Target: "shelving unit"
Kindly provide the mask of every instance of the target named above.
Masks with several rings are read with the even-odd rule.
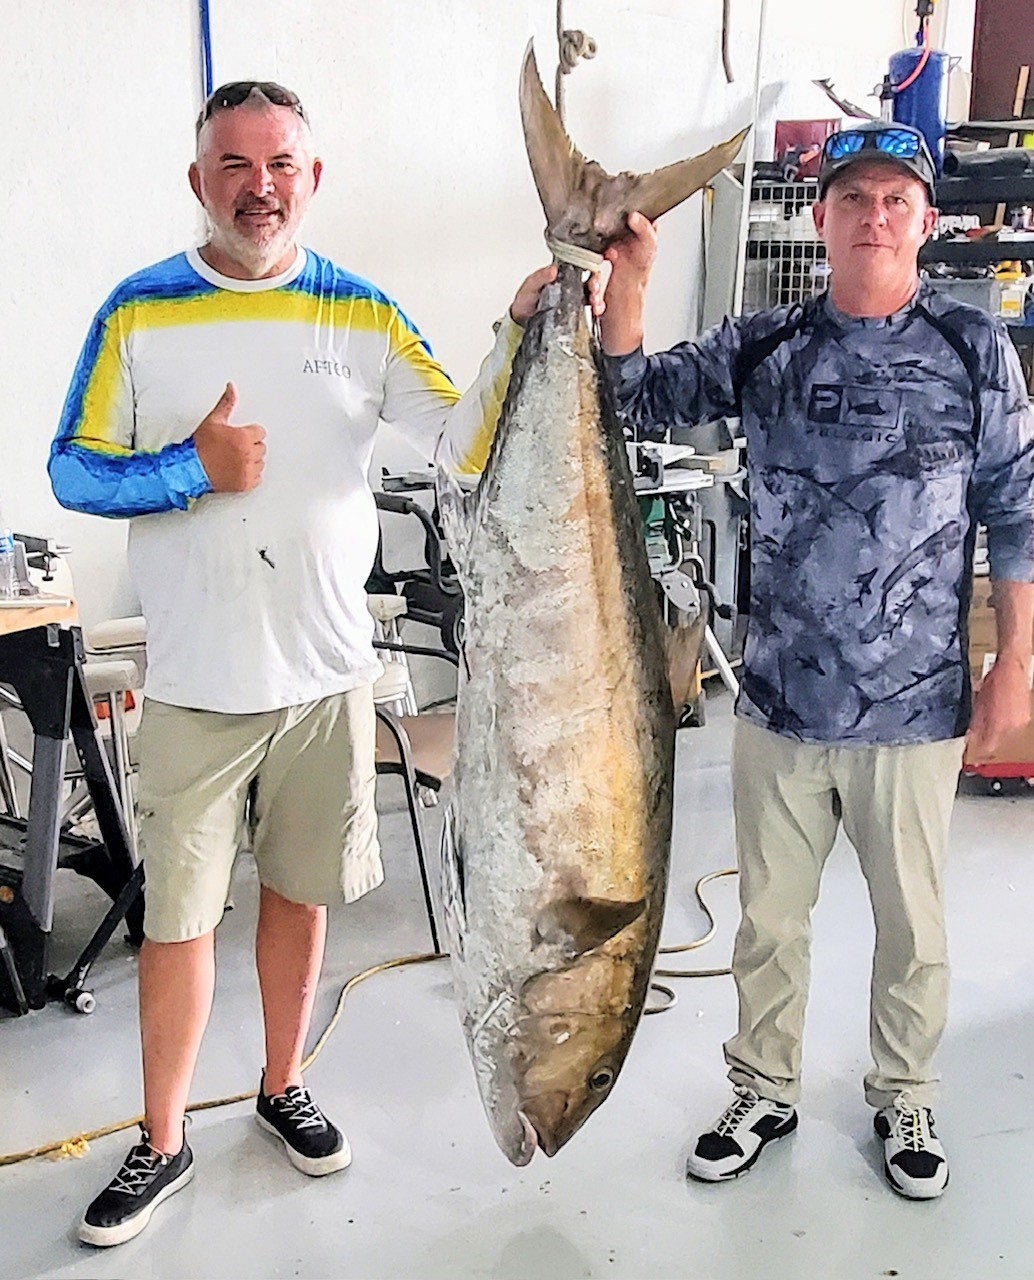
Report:
[[[954,241],[936,240],[928,242],[920,251],[919,259],[920,265],[939,263],[963,266],[987,266],[1014,259],[1034,261],[1034,238],[1027,240],[994,240]]]
[[[817,184],[814,180],[786,183],[755,179],[751,191],[751,216],[747,235],[743,307],[745,313],[795,303],[816,295],[825,289],[828,275],[825,247],[811,224],[810,207],[817,198]]]
[[[1034,205],[1034,174],[1023,173],[1004,177],[959,176],[942,178],[936,186],[937,206],[944,212],[955,213],[1003,204],[1007,206]],[[942,264],[963,267],[986,267],[1013,260],[1034,262],[1034,236],[1027,238],[960,240],[934,240],[923,246],[919,256],[920,266]],[[1008,328],[1014,344],[1019,348],[1034,347],[1034,324],[1009,323]]]
[[[1018,174],[1009,177],[983,178],[968,176],[944,177],[937,184],[937,202],[940,209],[946,212],[956,212],[981,205],[1014,204],[1034,204],[1034,174]]]

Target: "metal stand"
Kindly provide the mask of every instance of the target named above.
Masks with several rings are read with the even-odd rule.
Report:
[[[661,498],[671,511],[672,503],[695,509],[698,518],[692,521],[672,510],[677,552],[668,563],[651,563],[651,570],[668,597],[672,595],[666,580],[673,574],[678,578],[687,566],[694,574],[696,588],[707,592],[715,609],[724,617],[732,616],[729,606],[722,605],[699,552],[699,493],[714,487],[714,476],[698,471],[664,471],[663,466],[659,478],[653,483],[636,482],[636,495],[640,498]],[[705,645],[723,682],[735,698],[739,692],[739,684],[729,659],[709,624],[705,630]]]
[[[21,817],[20,813],[9,751],[2,714],[2,706],[0,706],[0,798],[3,802],[5,812],[9,815],[15,817]]]
[[[93,710],[82,675],[83,650],[80,629],[47,626],[0,636],[0,680],[14,687],[34,733],[32,784],[27,818],[0,818],[0,1004],[20,1015],[44,1005],[47,999],[61,999],[85,1013],[93,1009],[93,997],[82,988],[90,966],[124,915],[132,942],[143,940],[142,868],[135,866],[131,843],[109,762],[98,740]],[[47,957],[53,918],[55,873],[59,865],[91,878],[114,902],[67,977],[47,976]],[[75,746],[101,831],[102,844],[62,834],[61,820],[66,751],[69,737]]]
[[[711,656],[717,670],[723,682],[735,699],[739,693],[739,683],[725,653],[721,647],[709,624],[705,629],[705,644]]]

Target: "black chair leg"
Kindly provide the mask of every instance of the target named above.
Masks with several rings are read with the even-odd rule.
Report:
[[[404,773],[402,777],[407,799],[417,856],[433,950],[435,955],[443,954],[440,944],[427,871],[424,846],[418,808],[419,801],[410,777]]]
[[[419,802],[416,792],[415,773],[408,738],[392,714],[379,706],[376,710],[377,718],[386,726],[396,743],[401,763],[401,776],[405,792],[410,818],[434,955],[442,955],[427,869],[424,843],[419,814]]]

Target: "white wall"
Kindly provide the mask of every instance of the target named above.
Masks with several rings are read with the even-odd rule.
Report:
[[[458,382],[468,382],[490,340],[490,327],[524,274],[544,260],[541,215],[523,151],[515,85],[524,44],[534,34],[547,83],[555,61],[554,0],[222,0],[212,5],[215,80],[271,76],[297,89],[308,107],[327,168],[307,226],[306,241],[389,291],[418,323]],[[0,295],[0,501],[11,524],[71,542],[82,611],[86,622],[135,606],[123,565],[122,525],[63,512],[50,495],[44,463],[72,368],[92,313],[119,278],[192,242],[200,225],[185,179],[200,94],[195,0],[38,0],[5,13],[6,93],[10,126],[4,222],[9,263]],[[718,56],[721,0],[566,0],[566,25],[587,29],[599,42],[599,55],[568,77],[568,126],[579,146],[609,168],[648,169],[706,148],[750,118],[759,0],[734,0],[732,46],[736,84],[726,86]],[[827,116],[829,104],[809,80],[829,74],[849,97],[861,98],[879,79],[888,55],[902,44],[903,0],[869,0],[862,9],[830,7],[827,0],[770,0],[759,155],[770,145],[775,117]],[[650,345],[664,346],[692,332],[696,313],[701,207],[696,199],[666,218],[648,317]],[[383,460],[405,465],[404,445],[386,440]],[[951,0],[950,19],[973,0]]]

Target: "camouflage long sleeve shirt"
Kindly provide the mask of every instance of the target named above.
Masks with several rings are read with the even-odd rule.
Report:
[[[976,524],[986,525],[992,578],[1034,582],[1034,422],[1019,361],[1004,326],[980,310],[957,303],[923,283],[907,307],[887,318],[856,318],[836,311],[827,294],[801,308],[769,311],[727,320],[695,341],[646,358],[641,351],[606,361],[625,419],[647,437],[727,416],[740,418],[746,439],[751,511],[750,611],[737,715],[785,736],[812,743],[887,745],[941,740],[965,733],[970,713],[967,619]]]

